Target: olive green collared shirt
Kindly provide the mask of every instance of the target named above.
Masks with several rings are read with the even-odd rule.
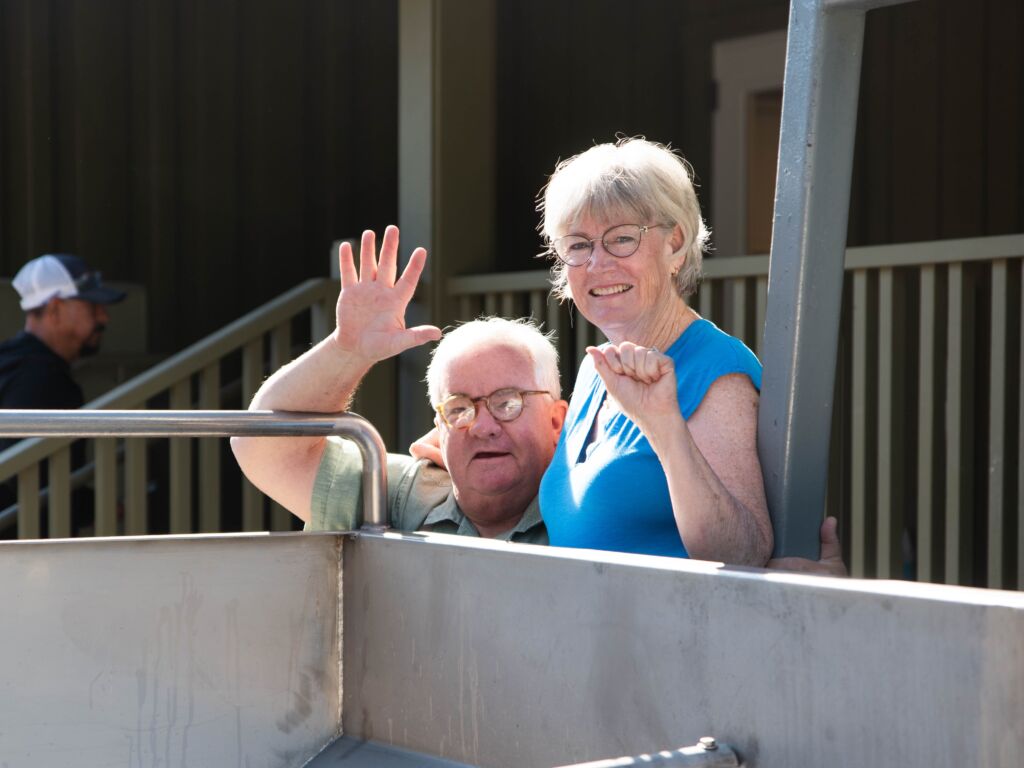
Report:
[[[426,461],[419,461],[404,455],[387,454],[389,523],[393,528],[403,531],[424,531],[471,536],[479,536],[478,532],[456,503],[450,477],[447,472]],[[356,530],[362,522],[362,460],[357,448],[351,442],[338,438],[329,438],[314,483],[311,521],[305,527],[309,530]],[[535,497],[515,527],[494,538],[501,540],[533,544],[548,544],[548,535]]]

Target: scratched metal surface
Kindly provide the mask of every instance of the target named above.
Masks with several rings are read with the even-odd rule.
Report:
[[[1019,765],[1024,746],[1024,594],[933,585],[836,579],[725,568],[709,563],[516,545],[437,536],[364,535],[345,543],[344,733],[480,766],[540,768],[677,747],[709,734],[735,747],[749,766],[969,765],[990,767]]]
[[[0,543],[0,570],[3,660],[0,664],[0,766],[97,767],[101,766],[301,766],[337,734],[339,718],[338,536],[257,535]]]

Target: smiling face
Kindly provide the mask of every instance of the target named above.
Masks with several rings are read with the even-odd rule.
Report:
[[[591,260],[585,265],[567,268],[568,285],[572,298],[584,316],[614,342],[629,341],[640,344],[655,345],[669,343],[682,331],[678,327],[686,309],[672,281],[671,274],[681,268],[684,261],[682,231],[678,228],[652,227],[643,234],[639,249],[630,257],[618,258],[609,254],[600,241],[595,242]],[[658,222],[632,221],[616,215],[603,217],[583,217],[564,234],[578,234],[588,239],[599,238],[612,226],[627,223],[650,225]]]
[[[440,432],[441,449],[451,476],[458,505],[484,536],[513,528],[537,492],[541,478],[555,451],[567,404],[548,395],[526,395],[522,413],[513,421],[498,422],[490,413],[483,401],[477,403],[477,419],[466,429],[450,429],[439,417],[435,420]],[[540,388],[532,358],[521,348],[503,345],[474,347],[453,358],[440,378],[442,400],[455,392],[477,398],[507,387],[526,391]]]

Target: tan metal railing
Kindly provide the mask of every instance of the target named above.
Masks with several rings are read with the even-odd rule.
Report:
[[[836,403],[833,416],[828,512],[840,518],[846,558],[854,575],[896,578],[915,575],[919,580],[1024,589],[1024,324],[1022,320],[1024,234],[990,237],[857,248],[847,250]],[[602,340],[599,333],[577,314],[547,297],[547,270],[449,279],[448,287],[464,320],[479,314],[531,315],[559,333],[564,383],[571,384],[585,345]],[[767,296],[768,256],[707,259],[705,280],[693,304],[698,311],[760,352]]]
[[[145,534],[157,529],[173,533],[214,532],[228,529],[222,517],[222,456],[225,441],[214,438],[171,438],[166,462],[167,482],[167,520],[153,521],[150,510],[152,472],[145,438],[124,438],[120,463],[118,441],[112,438],[91,439],[92,471],[71,472],[71,437],[23,440],[0,454],[0,483],[17,477],[17,531],[19,538],[37,538],[44,527],[39,484],[42,464],[47,466],[46,527],[49,538],[72,535],[71,495],[73,473],[86,482],[91,476],[94,513],[94,532],[98,535]],[[325,278],[309,280],[119,387],[83,406],[87,409],[120,410],[143,409],[154,403],[173,410],[245,408],[266,374],[291,360],[293,346],[324,338],[333,326],[337,284]],[[287,530],[293,526],[292,516],[279,505],[270,504],[268,517],[265,497],[242,477],[238,491],[241,499],[240,526],[244,530]],[[124,519],[119,522],[119,500]]]

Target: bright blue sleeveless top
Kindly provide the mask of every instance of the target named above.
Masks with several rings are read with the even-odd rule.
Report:
[[[549,533],[550,545],[682,557],[688,556],[675,524],[667,482],[659,460],[638,426],[619,411],[608,420],[602,437],[587,447],[585,443],[607,392],[588,355],[581,365],[558,448],[540,486],[540,508]],[[681,414],[688,420],[697,409],[711,385],[722,376],[738,373],[747,375],[759,391],[761,386],[761,366],[755,355],[739,340],[725,333],[710,322],[701,318],[690,325],[665,353],[674,360]]]

